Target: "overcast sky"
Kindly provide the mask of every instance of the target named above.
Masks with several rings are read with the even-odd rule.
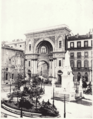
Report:
[[[40,29],[53,26],[65,24],[71,29],[73,34],[77,34],[77,33],[81,34],[85,34],[89,32],[89,30],[93,28],[93,0],[2,0],[1,3],[1,40],[6,40],[21,39],[25,39],[25,35],[23,35],[29,31],[31,31],[34,29]]]

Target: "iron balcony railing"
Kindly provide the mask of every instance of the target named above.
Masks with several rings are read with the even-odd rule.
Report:
[[[92,71],[92,67],[79,67],[81,68],[76,67],[72,67],[72,70],[75,71]]]

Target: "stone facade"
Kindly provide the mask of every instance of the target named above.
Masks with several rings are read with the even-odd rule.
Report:
[[[55,78],[59,79],[58,77],[62,78],[62,71],[64,64],[65,48],[65,36],[69,34],[71,30],[66,27],[61,27],[59,28],[55,28],[47,30],[45,30],[37,32],[29,33],[25,34],[26,36],[26,46],[25,57],[26,59],[25,64],[25,68],[26,66],[25,71],[27,74],[28,70],[30,70],[32,74],[38,74],[38,64],[43,61],[44,62],[48,65],[47,68],[48,66],[47,73],[48,77],[50,76],[57,77]],[[43,68],[42,70],[42,76],[43,74]],[[39,65],[39,69],[41,69],[40,67]],[[61,70],[61,74],[60,72]]]
[[[1,61],[2,66],[1,64],[2,68],[2,82],[5,83],[5,82],[9,82],[10,78],[12,78],[14,82],[17,78],[19,73],[20,74],[24,77],[24,52],[21,50],[16,49],[8,47],[9,46],[3,46],[1,52],[2,50],[1,54],[2,52],[2,61],[1,59],[2,63]]]
[[[93,55],[92,46],[93,46],[92,39],[92,34],[88,34],[86,35],[67,36],[66,39],[66,50],[69,50],[70,52],[70,56],[71,66],[73,70],[74,78],[76,80],[80,80],[80,78],[85,77],[87,81],[91,81],[92,79],[92,66],[93,58],[92,53]]]
[[[25,51],[25,41],[21,39],[18,39],[14,40],[11,42],[4,43],[7,45],[11,47],[12,48],[13,48]]]

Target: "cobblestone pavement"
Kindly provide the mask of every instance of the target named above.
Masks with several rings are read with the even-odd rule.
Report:
[[[66,117],[69,118],[92,118],[92,95],[84,95],[85,99],[84,99],[81,101],[76,102],[78,103],[74,102],[66,102]],[[45,94],[41,96],[40,103],[42,100],[47,101],[49,99],[50,102],[53,103],[53,99],[52,101],[51,97],[53,93],[52,90],[52,86],[45,86]],[[55,100],[54,103],[58,110],[60,114],[60,117],[63,117],[64,113],[64,102],[62,101]],[[3,87],[4,90],[2,90],[1,98],[7,98],[6,94],[9,92],[9,86],[5,87]],[[3,109],[0,111],[5,112]],[[12,115],[16,116],[15,115],[11,113],[11,115]],[[9,113],[10,115],[10,112],[6,112]],[[5,90],[6,88],[6,91],[3,91]],[[13,90],[13,87],[12,88]]]

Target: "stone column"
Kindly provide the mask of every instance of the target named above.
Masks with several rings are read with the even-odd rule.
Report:
[[[36,75],[37,73],[37,58],[36,60]]]
[[[54,66],[54,77],[56,77],[56,58],[53,58]]]
[[[49,76],[51,76],[51,59],[49,59]]]
[[[52,75],[54,78],[54,59],[52,62]]]
[[[31,60],[32,66],[32,74],[34,74],[34,63],[33,59]]]
[[[88,81],[93,81],[91,79],[91,75],[92,75],[90,70],[89,77]]]

